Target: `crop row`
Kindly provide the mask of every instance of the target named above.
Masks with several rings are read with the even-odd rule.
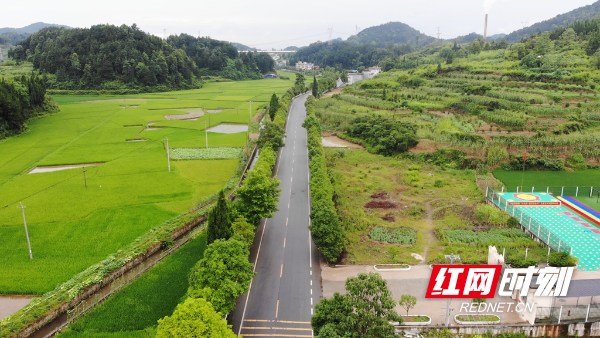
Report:
[[[360,97],[349,95],[335,95],[334,97],[340,100],[348,102],[353,104],[365,106],[378,109],[383,109],[390,110],[398,108],[400,105],[392,102],[386,101],[380,100],[382,99],[372,98]]]
[[[505,91],[488,91],[487,94],[488,96],[500,99],[516,102],[526,103],[533,104],[541,104],[547,101],[546,97],[539,95],[527,94],[523,94]]]
[[[203,160],[226,159],[235,159],[241,157],[242,148],[174,148],[170,150],[170,158],[174,160]]]
[[[524,114],[511,112],[504,110],[496,110],[492,112],[486,110],[481,112],[480,116],[487,121],[501,125],[511,127],[523,127],[526,121]]]
[[[416,242],[417,232],[415,229],[408,228],[390,229],[385,228],[381,227],[374,227],[369,234],[372,239],[381,242],[401,244],[413,244]]]
[[[521,239],[528,239],[528,236],[524,232],[519,229],[491,229],[487,231],[479,231],[479,232],[468,230],[452,230],[440,231],[437,233],[450,243],[468,243],[483,244],[506,243],[515,242]]]

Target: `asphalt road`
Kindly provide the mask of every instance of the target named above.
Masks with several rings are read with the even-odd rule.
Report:
[[[310,322],[314,307],[321,297],[321,282],[318,250],[312,241],[308,230],[310,209],[308,184],[309,180],[307,138],[307,133],[302,124],[306,116],[305,102],[308,96],[306,93],[293,101],[288,117],[285,143],[276,166],[276,174],[280,182],[281,194],[278,209],[273,218],[262,221],[251,250],[251,262],[255,262],[256,275],[251,284],[249,293],[239,298],[235,310],[227,317],[236,334],[246,337],[312,337]]]

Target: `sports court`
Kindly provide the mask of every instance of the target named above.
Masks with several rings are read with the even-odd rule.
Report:
[[[498,192],[494,194],[500,199],[492,201],[498,206],[521,221],[522,225],[555,250],[567,252],[579,258],[579,268],[583,271],[600,271],[600,213],[588,207],[573,198],[567,197],[556,197],[549,193]]]

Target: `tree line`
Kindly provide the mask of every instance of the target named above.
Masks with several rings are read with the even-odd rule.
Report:
[[[46,90],[43,79],[35,75],[27,76],[14,77],[11,81],[0,77],[0,139],[19,133],[26,129],[26,121],[32,117],[46,113],[50,113],[58,111],[57,105],[50,97],[46,95]]]
[[[271,218],[276,211],[280,195],[279,180],[271,175],[276,162],[278,149],[283,146],[283,129],[289,104],[294,94],[291,90],[279,98],[273,93],[269,112],[271,121],[266,122],[258,141],[260,149],[259,157],[253,169],[248,171],[241,187],[236,190],[234,202],[227,199],[224,191],[220,191],[216,204],[208,211],[207,222],[207,248],[202,259],[198,262],[189,274],[189,287],[186,300],[177,306],[172,316],[159,320],[156,337],[189,337],[193,336],[228,337],[236,337],[223,317],[234,309],[237,297],[247,292],[254,273],[252,269],[253,265],[249,261],[250,249],[257,229],[262,218]]]
[[[259,78],[262,72],[273,70],[274,64],[268,55],[239,55],[236,48],[228,43],[207,38],[197,38],[184,34],[171,36],[165,41],[160,38],[141,31],[135,24],[116,26],[107,24],[74,29],[51,27],[45,28],[29,36],[10,51],[8,55],[18,61],[31,61],[35,69],[48,76],[48,88],[71,90],[82,89],[96,89],[115,90],[122,89],[161,90],[200,88],[202,75],[211,75],[227,77],[235,80]]]

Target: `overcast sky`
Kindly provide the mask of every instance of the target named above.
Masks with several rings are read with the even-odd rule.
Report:
[[[333,26],[333,38],[341,37],[345,39],[356,32],[356,26],[362,29],[393,21],[403,22],[431,36],[435,36],[440,26],[441,37],[447,39],[473,32],[483,34],[485,6],[490,8],[489,29],[488,34],[506,33],[592,3],[595,0],[372,0],[368,1],[338,0],[273,1],[269,0],[198,0],[194,1],[178,0],[163,1],[153,0],[107,0],[88,2],[77,0],[32,0],[25,3],[18,1],[5,1],[2,5],[2,16],[0,27],[22,27],[35,22],[55,23],[76,27],[89,27],[94,24],[107,23],[118,25],[136,23],[143,30],[162,37],[164,28],[168,34],[187,33],[193,35],[209,36],[216,39],[238,42],[262,49],[281,48],[293,45],[304,46],[315,41],[328,39],[328,27]]]

